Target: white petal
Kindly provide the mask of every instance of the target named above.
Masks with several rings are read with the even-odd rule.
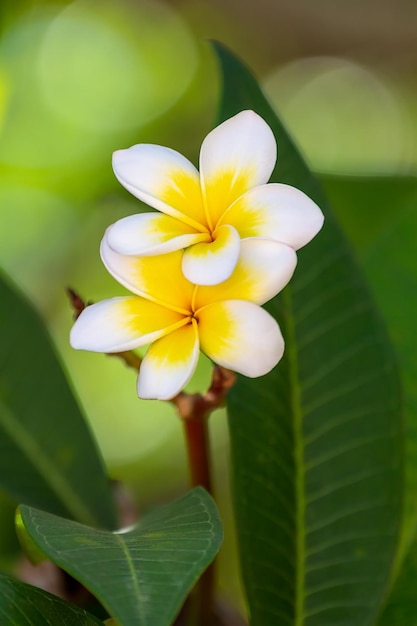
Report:
[[[188,247],[185,251],[183,257],[182,266],[185,277],[191,282],[198,285],[214,285],[220,283],[228,278],[232,273],[235,268],[239,257],[240,245],[240,238],[236,230],[230,226],[222,226],[213,233],[213,241],[210,243],[201,243]]]
[[[173,309],[181,311],[186,315],[191,311],[191,304],[194,287],[184,276],[182,270],[182,263],[183,251],[177,251],[166,254],[154,256],[141,256],[121,255],[112,250],[104,237],[101,243],[100,252],[104,264],[110,274],[124,286],[135,294],[154,301]]]
[[[197,329],[195,321],[164,337],[151,345],[142,362],[138,382],[138,394],[140,398],[167,400],[177,395],[187,384],[195,370],[199,356],[199,345]]]
[[[73,348],[98,352],[110,353],[134,349],[157,339],[186,323],[186,316],[136,296],[127,296],[104,301],[88,306],[77,319],[71,331],[70,342]]]
[[[206,198],[208,211],[212,222],[211,227],[215,228],[218,220],[226,209],[242,194],[253,187],[266,183],[269,179],[274,168],[276,160],[276,142],[271,129],[261,117],[252,111],[243,111],[224,122],[208,134],[202,145],[200,155],[200,171],[202,191]]]
[[[215,286],[201,286],[196,290],[195,299],[195,309],[215,301],[237,299],[250,301],[259,304],[264,304],[284,288],[291,278],[295,269],[297,261],[296,252],[289,246],[269,239],[252,238],[242,240],[240,256],[236,267],[230,278]]]
[[[277,183],[272,183],[250,190],[239,198],[226,212],[219,223],[231,224],[236,228],[242,238],[251,237],[264,237],[271,238],[291,246],[296,250],[307,244],[320,230],[323,224],[324,218],[322,211],[308,196],[301,191],[291,186]]]
[[[179,153],[169,148],[150,144],[137,144],[128,149],[116,151],[113,155],[113,167],[115,175],[124,187],[136,197],[156,209],[197,227],[205,222],[205,215],[201,199],[199,176],[198,172],[191,162]]]
[[[196,243],[209,240],[209,235],[199,232],[175,218],[159,213],[143,213],[122,218],[109,227],[106,232],[106,238],[110,247],[120,254],[133,255],[147,255],[151,256],[175,251]]]
[[[199,322],[199,330],[201,350],[217,364],[252,378],[266,374],[278,363],[284,353],[284,341],[278,325],[272,316],[256,304],[249,302],[237,300],[228,300],[214,303],[195,312]]]

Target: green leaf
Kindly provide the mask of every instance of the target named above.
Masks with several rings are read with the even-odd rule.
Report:
[[[24,506],[19,507],[27,532],[38,546],[51,560],[87,587],[122,626],[168,626],[175,617],[188,593],[204,570],[214,558],[222,542],[222,527],[214,503],[209,495],[201,488],[197,488],[176,501],[147,515],[134,527],[123,532],[100,531]]]
[[[417,388],[415,383],[417,376],[417,335],[415,331],[415,314],[417,307],[417,266],[415,260],[415,250],[417,246],[417,177],[387,177],[365,178],[326,176],[323,180],[325,187],[357,253],[378,303],[388,322],[391,336],[399,357],[405,391],[405,409],[407,424],[406,457],[406,512],[402,535],[403,546],[407,547],[416,533],[417,527]]]
[[[43,324],[31,305],[4,278],[0,278],[0,485],[18,501],[76,519],[84,523],[111,528],[116,526],[115,510],[104,469],[95,444],[70,388]]]
[[[415,382],[417,375],[417,336],[415,330],[415,314],[417,303],[415,250],[417,245],[417,178],[407,177],[350,178],[325,176],[324,182],[336,210],[343,220],[351,240],[357,251],[378,302],[388,321],[394,344],[397,349],[403,373],[407,427],[406,454],[406,502],[405,517],[402,528],[402,548],[398,561],[398,574],[377,626],[417,626],[417,597],[416,593],[417,567],[417,500],[417,389]],[[347,211],[347,202],[351,205],[351,211]]]
[[[377,301],[388,322],[392,339],[397,351],[402,372],[405,391],[405,410],[407,422],[407,468],[406,515],[403,536],[405,546],[417,531],[417,387],[415,383],[417,376],[417,335],[415,331],[415,314],[417,307],[417,268],[415,260],[415,252],[417,245],[417,177],[392,177],[362,178],[327,176],[323,180],[325,187],[360,259]]]
[[[26,557],[33,565],[37,565],[48,559],[47,555],[42,551],[38,547],[27,532],[26,528],[23,522],[19,509],[17,509],[15,513],[15,530],[20,546],[21,546]]]
[[[320,174],[320,181],[349,240],[362,261],[366,263],[367,259],[376,255],[384,262],[384,258],[381,254],[381,244],[388,243],[399,249],[401,244],[396,235],[396,227],[403,217],[412,211],[417,195],[417,178],[410,176],[377,176],[373,177],[341,176],[326,174]],[[412,254],[413,250],[402,247],[406,255]],[[412,238],[417,237],[415,229],[409,234]],[[369,283],[373,286],[372,277]]]
[[[10,577],[0,573],[0,623],[5,626],[104,626],[102,622],[82,609],[67,602],[47,592],[27,584],[18,581]]]
[[[254,109],[267,121],[277,137],[279,160],[271,181],[288,183],[303,190],[318,203],[327,217],[324,228],[315,240],[299,253],[299,265],[290,286],[266,307],[280,323],[286,343],[285,357],[269,375],[255,380],[240,378],[228,397],[236,515],[244,580],[253,624],[260,626],[292,625],[301,626],[367,626],[372,623],[385,592],[396,545],[401,512],[403,477],[403,445],[400,391],[396,365],[385,331],[359,269],[319,187],[250,73],[227,50],[216,44],[223,73],[224,92],[220,118],[224,120],[243,109]]]
[[[415,542],[409,551],[403,563],[399,574],[391,590],[386,603],[376,623],[379,626],[417,626],[417,596],[416,592],[417,570],[417,542]]]

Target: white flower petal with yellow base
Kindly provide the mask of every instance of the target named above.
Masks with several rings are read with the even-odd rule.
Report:
[[[166,214],[179,219],[198,229],[205,224],[205,214],[201,198],[199,175],[197,170],[188,159],[176,151],[169,148],[151,144],[139,144],[126,149],[116,151],[113,155],[113,167],[115,175],[124,187],[136,197],[152,207]]]
[[[184,253],[182,264],[183,273],[190,282],[200,285],[215,285],[224,281],[231,275],[235,268],[239,257],[241,240],[238,233],[232,226],[224,225],[217,229],[213,234],[213,241],[209,243],[200,243],[187,248]]]
[[[194,298],[194,307],[197,309],[205,305],[219,300],[244,299],[260,305],[265,303],[282,290],[292,277],[297,263],[297,257],[295,251],[289,246],[269,239],[252,238],[241,241],[241,250],[237,265],[232,275],[226,281],[214,286],[197,286]]]
[[[71,331],[70,340],[72,348],[107,353],[131,350],[154,341],[187,323],[187,320],[184,315],[137,296],[126,296],[100,302],[86,307],[76,321]]]
[[[271,183],[250,190],[238,199],[223,215],[219,224],[233,224],[242,238],[253,237],[267,237],[288,244],[296,250],[307,244],[320,230],[323,224],[324,216],[320,209],[306,194],[295,188],[284,184]]]
[[[219,365],[250,377],[257,377],[268,373],[280,360],[284,351],[284,341],[277,322],[263,309],[254,303],[241,300],[218,301],[195,312],[198,321],[201,350],[210,358]]]
[[[208,232],[203,233],[194,229],[175,218],[159,213],[143,213],[122,218],[109,227],[106,232],[107,242],[111,248],[121,254],[134,255],[154,255],[167,253],[178,250],[199,242],[210,241],[210,236]]]
[[[142,362],[138,382],[138,394],[140,398],[149,399],[169,400],[175,396],[183,389],[190,379],[196,368],[199,356],[199,345],[197,325],[194,319],[192,322],[158,340],[150,346]]]
[[[105,236],[101,243],[100,252],[103,263],[111,275],[121,284],[134,293],[138,295],[189,316],[192,297],[195,287],[184,277],[181,266],[183,254],[183,250],[152,257],[146,257],[123,255],[119,254],[109,247]]]
[[[210,228],[215,228],[219,219],[226,209],[241,195],[251,188],[266,183],[270,177],[275,165],[277,152],[275,139],[271,129],[259,115],[252,111],[246,110],[227,120],[211,131],[203,141],[200,153],[200,172],[202,191],[205,199]]]

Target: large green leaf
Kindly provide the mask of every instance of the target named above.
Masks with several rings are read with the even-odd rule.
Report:
[[[415,261],[415,252],[417,245],[417,177],[393,177],[357,178],[330,176],[322,177],[325,187],[357,253],[380,307],[389,324],[390,333],[398,354],[404,382],[407,431],[406,448],[406,514],[403,529],[403,548],[407,547],[417,530],[417,384],[417,335],[415,331],[415,312],[417,308],[417,265]]]
[[[196,488],[175,502],[147,515],[134,527],[122,532],[99,531],[25,506],[20,507],[21,519],[30,537],[49,558],[88,588],[122,626],[168,626],[177,614],[188,593],[204,570],[214,558],[222,542],[222,527],[214,503],[209,495],[201,488]]]
[[[384,176],[364,177],[321,174],[320,181],[332,205],[334,211],[351,243],[362,261],[375,254],[379,256],[378,249],[385,243],[399,247],[400,242],[396,234],[396,227],[406,215],[414,210],[417,192],[417,176]],[[407,255],[413,252],[412,248],[407,247],[404,251]],[[409,236],[416,237],[417,233],[414,228]]]
[[[388,598],[378,626],[417,626],[417,421],[417,337],[415,329],[415,314],[417,306],[417,268],[415,258],[417,242],[417,181],[414,179],[414,194],[401,204],[393,204],[392,219],[385,231],[378,238],[372,247],[364,252],[364,264],[369,277],[372,282],[379,303],[390,322],[395,343],[398,349],[404,376],[406,397],[407,435],[407,497],[406,517],[403,531],[402,556],[404,560],[397,579]]]
[[[396,579],[377,622],[377,626],[417,626],[417,595],[416,591],[417,585],[417,542],[415,542],[405,558],[400,571]]]
[[[220,118],[225,119],[245,108],[256,110],[270,125],[278,140],[279,162],[271,180],[291,184],[303,190],[319,204],[327,216],[324,229],[316,239],[299,253],[299,265],[290,286],[269,304],[269,311],[279,320],[286,342],[285,358],[268,376],[250,381],[241,376],[229,396],[228,405],[233,466],[235,506],[244,581],[254,626],[293,624],[297,626],[363,626],[371,624],[386,589],[397,540],[401,509],[403,444],[398,374],[390,345],[361,274],[317,184],[249,72],[228,51],[216,45],[223,73],[224,92]]]
[[[417,177],[397,177],[366,179],[326,176],[324,182],[336,210],[342,220],[363,264],[365,271],[379,303],[389,323],[392,337],[398,352],[405,385],[407,429],[406,452],[406,513],[402,531],[402,550],[400,556],[404,560],[380,618],[377,626],[417,626],[417,542],[416,538],[417,520],[417,387],[415,383],[417,376],[417,336],[415,332],[415,313],[417,306],[417,268],[415,260],[415,250],[417,246]]]
[[[79,608],[49,593],[0,573],[0,623],[5,626],[103,626],[103,622]]]
[[[4,278],[0,279],[0,485],[18,501],[44,509],[57,514],[69,516],[82,522],[101,527],[115,527],[116,519],[114,507],[108,483],[98,451],[63,372],[43,324],[31,305]]]

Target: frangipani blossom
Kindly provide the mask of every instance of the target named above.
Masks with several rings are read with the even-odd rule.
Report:
[[[296,250],[308,243],[319,231],[323,222],[322,212],[312,200],[296,188],[283,184],[267,183],[275,166],[277,150],[274,135],[268,125],[254,111],[243,111],[221,124],[207,135],[200,149],[200,172],[185,157],[170,148],[148,144],[139,144],[113,154],[113,166],[116,177],[127,190],[159,212],[141,213],[121,219],[107,230],[107,244],[119,254],[145,256],[162,254],[185,249],[182,259],[182,272],[191,283],[202,285],[215,285],[230,277],[238,261],[242,239],[255,237],[271,239],[288,245]]]
[[[82,313],[72,328],[70,341],[73,348],[108,353],[134,349],[151,343],[142,362],[138,380],[138,396],[149,399],[170,399],[182,390],[192,376],[197,364],[200,350],[217,364],[250,377],[258,377],[268,372],[279,362],[284,350],[284,342],[278,325],[271,315],[259,306],[271,298],[287,284],[296,266],[296,254],[290,246],[270,240],[248,239],[242,242],[241,251],[235,270],[230,278],[216,286],[198,286],[185,279],[181,268],[184,250],[151,257],[119,255],[110,248],[105,237],[101,246],[101,256],[109,272],[134,294],[108,300],[88,306]]]

